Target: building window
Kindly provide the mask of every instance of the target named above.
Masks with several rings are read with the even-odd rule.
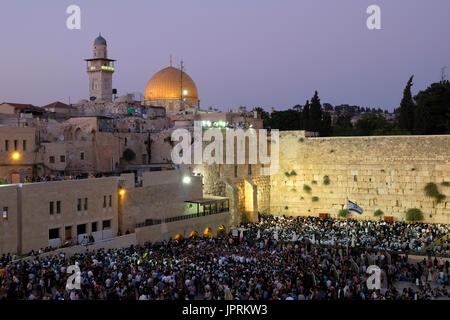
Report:
[[[17,151],[18,147],[18,140],[14,140],[14,151]]]
[[[49,159],[49,163],[55,163],[55,157],[54,156],[50,156]]]
[[[60,238],[59,232],[59,228],[55,228],[53,229],[49,229],[49,240],[56,239]]]
[[[77,201],[77,211],[81,211],[82,209],[82,200],[80,197]]]
[[[92,232],[97,232],[97,222],[92,222],[92,224],[91,228]]]
[[[84,152],[81,152],[80,155],[80,160],[84,160],[85,158]]]
[[[64,163],[65,161],[65,155],[61,155],[60,158],[60,162]]]
[[[3,207],[2,215],[2,219],[5,220],[9,219],[8,218],[8,207]]]
[[[238,174],[238,167],[236,164],[234,167],[234,177],[237,178]]]
[[[77,225],[77,235],[86,234],[86,224],[80,224],[82,225]]]
[[[56,201],[56,213],[59,214],[61,213],[61,201]]]
[[[9,140],[5,140],[5,151],[9,151]]]
[[[26,140],[23,140],[23,151],[26,151],[27,143],[26,145]]]
[[[250,175],[251,177],[252,173],[252,169],[251,164],[248,164],[248,175]]]
[[[127,146],[127,143],[128,141],[126,137],[124,140],[124,145]]]
[[[142,160],[143,164],[147,164],[147,155],[145,154],[142,155]]]
[[[111,220],[104,220],[103,223],[102,228],[103,226],[103,230],[110,229],[111,229]]]
[[[105,194],[103,201],[103,208],[106,208],[107,204],[107,197]]]
[[[88,198],[84,198],[84,210],[86,211],[88,208]]]
[[[112,207],[112,195],[109,195],[109,207]]]
[[[53,201],[49,203],[49,211],[50,215],[53,215],[54,213],[54,203]]]

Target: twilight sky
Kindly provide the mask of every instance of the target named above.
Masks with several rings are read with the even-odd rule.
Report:
[[[118,89],[120,95],[130,92],[144,92],[145,86],[152,75],[169,64],[169,54],[173,55],[175,64],[183,57],[187,72],[197,84],[202,108],[213,106],[224,110],[241,106],[285,109],[299,103],[303,104],[317,90],[322,101],[335,105],[345,103],[391,110],[399,104],[403,89],[410,75],[415,74],[413,93],[426,88],[430,83],[440,80],[441,67],[448,66],[447,74],[450,79],[450,0],[188,0],[0,0],[0,101],[27,103],[42,105],[59,100],[66,103],[88,98],[88,78],[83,59],[92,57],[92,43],[100,31],[107,41],[109,57],[117,60],[112,86]],[[373,4],[380,5],[382,30],[368,30],[366,26],[366,8]],[[71,3],[81,7],[81,30],[68,30],[66,9]]]

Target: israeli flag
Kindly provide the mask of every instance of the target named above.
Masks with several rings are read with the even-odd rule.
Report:
[[[355,203],[349,200],[348,201],[348,211],[353,211],[359,214],[362,214],[363,213],[363,209],[360,207]]]

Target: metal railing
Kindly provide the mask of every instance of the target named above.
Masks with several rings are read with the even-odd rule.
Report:
[[[191,219],[196,218],[218,214],[229,212],[229,208],[224,208],[219,210],[211,212],[205,212],[178,216],[165,218],[166,219],[147,219],[145,222],[136,224],[136,228],[140,228],[142,227],[155,225],[159,225],[163,223],[169,223],[178,221]]]

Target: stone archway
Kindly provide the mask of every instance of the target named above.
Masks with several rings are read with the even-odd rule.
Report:
[[[246,217],[246,221],[250,222],[254,222],[258,221],[258,214],[257,189],[257,185],[250,178],[246,178],[244,182],[244,190],[245,202],[244,213]]]

